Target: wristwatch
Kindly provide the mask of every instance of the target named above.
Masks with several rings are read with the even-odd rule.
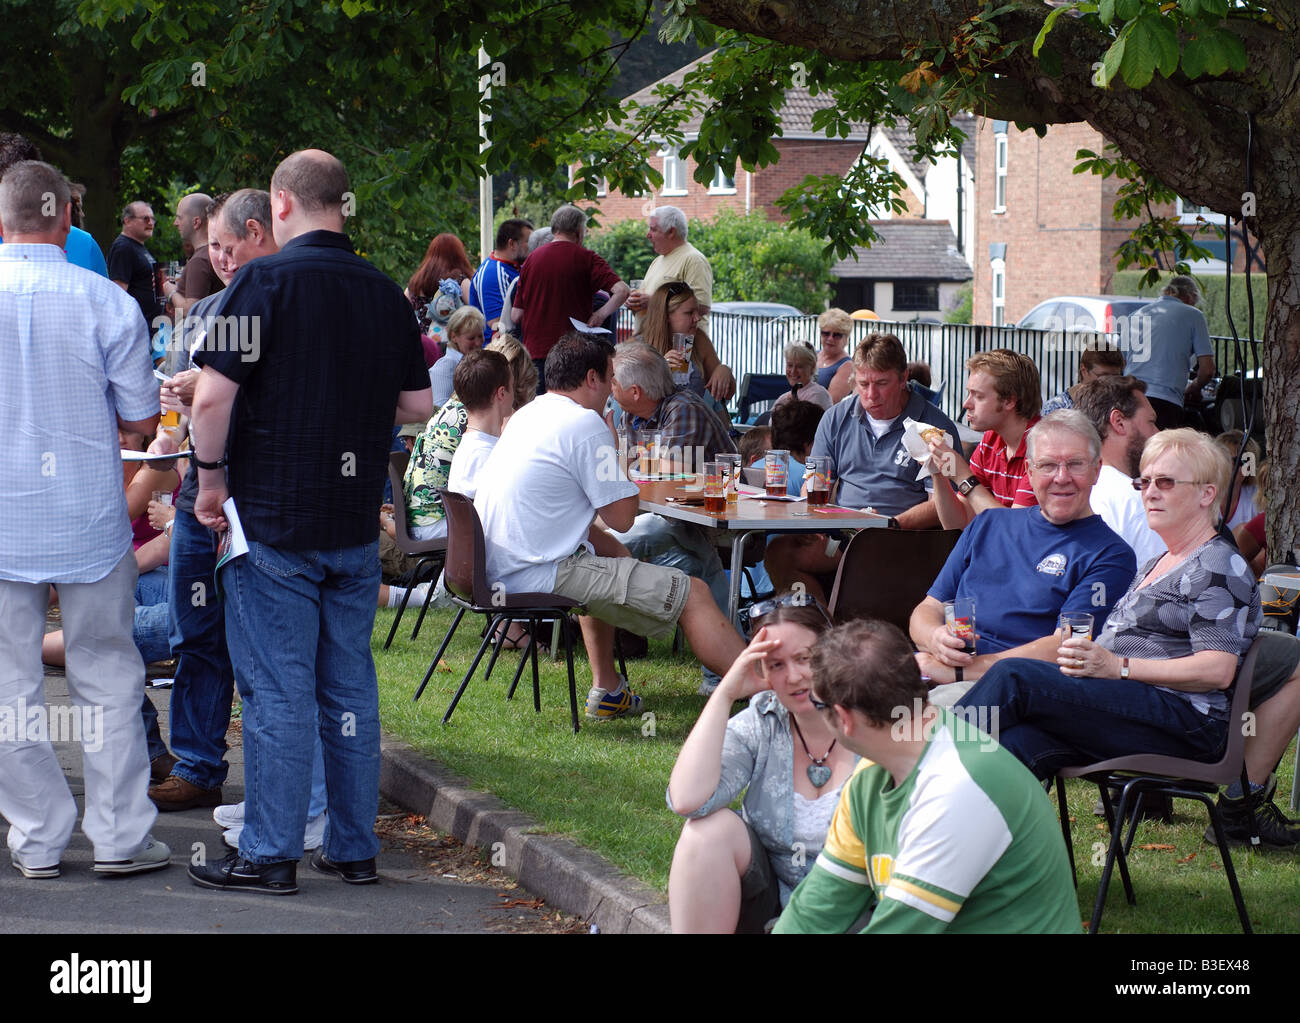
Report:
[[[213,462],[204,462],[194,453],[191,460],[197,468],[205,470],[212,470],[222,468],[228,464],[228,457],[224,454],[217,460]]]
[[[979,485],[979,480],[973,475],[957,484],[957,489],[959,494],[964,497],[968,496],[975,487]]]
[[[1120,678],[1127,681],[1130,677],[1130,659],[1126,657],[1122,659],[1122,664],[1120,674]]]

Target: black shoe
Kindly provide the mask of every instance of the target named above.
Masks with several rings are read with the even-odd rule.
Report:
[[[1216,804],[1221,818],[1226,838],[1231,844],[1249,844],[1251,840],[1251,815],[1262,846],[1277,848],[1294,848],[1300,845],[1300,829],[1294,828],[1279,808],[1261,792],[1244,798],[1231,798],[1221,793]],[[1207,842],[1216,843],[1213,825],[1209,824],[1203,836]]]
[[[335,875],[347,883],[358,885],[376,883],[379,879],[376,869],[376,862],[373,857],[363,861],[350,861],[335,863],[326,857],[323,849],[316,849],[310,861],[313,868],[322,873]]]
[[[299,893],[296,883],[296,861],[285,861],[263,864],[254,864],[244,859],[236,852],[216,862],[189,867],[188,873],[194,883],[203,887],[223,891],[240,891],[274,895],[290,895]]]

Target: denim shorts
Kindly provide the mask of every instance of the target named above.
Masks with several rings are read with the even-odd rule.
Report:
[[[781,911],[779,882],[775,875],[767,852],[753,827],[745,822],[750,841],[751,853],[749,868],[741,879],[741,908],[735,934],[763,934],[768,921],[780,915]]]
[[[584,548],[558,563],[555,593],[582,602],[593,617],[636,634],[648,637],[666,636],[672,633],[683,610],[690,590],[690,577],[678,569],[667,568],[627,558],[599,558]]]

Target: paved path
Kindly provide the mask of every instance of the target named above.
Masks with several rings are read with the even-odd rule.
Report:
[[[25,879],[8,864],[7,848],[0,853],[0,933],[37,933],[168,932],[191,933],[249,932],[264,933],[341,932],[438,933],[578,929],[573,920],[555,924],[553,910],[504,903],[533,900],[501,873],[495,886],[442,879],[445,861],[429,869],[437,854],[427,844],[386,841],[379,857],[380,885],[351,886],[313,871],[305,857],[298,869],[299,895],[286,897],[210,892],[191,884],[185,868],[196,850],[220,859],[227,851],[208,808],[159,815],[153,834],[172,848],[172,865],[165,870],[128,878],[99,878],[91,872],[93,853],[89,842],[78,828],[63,858],[63,877],[43,882]],[[57,742],[55,750],[80,807],[84,789],[79,746]],[[232,767],[224,793],[228,802],[243,798],[242,746],[233,746],[228,757]],[[46,699],[51,703],[68,703],[62,670],[46,669]],[[168,733],[169,689],[151,690],[165,737]]]

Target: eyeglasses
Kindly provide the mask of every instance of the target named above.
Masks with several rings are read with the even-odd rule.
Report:
[[[827,330],[821,330],[819,334],[823,337],[830,337],[842,339],[846,337],[846,332]]]
[[[1032,465],[1033,470],[1043,476],[1051,478],[1056,476],[1063,464],[1069,475],[1077,477],[1085,475],[1094,465],[1093,460],[1073,459],[1064,463],[1050,462],[1037,462]]]
[[[1134,490],[1145,492],[1153,482],[1160,491],[1170,491],[1176,484],[1197,485],[1204,485],[1199,481],[1186,481],[1167,476],[1160,476],[1156,477],[1141,477],[1133,481]]]
[[[833,626],[833,622],[829,615],[816,598],[804,592],[794,592],[770,599],[755,602],[749,609],[749,618],[751,622],[765,616],[782,607],[813,607],[817,609],[825,620],[828,626]]]

